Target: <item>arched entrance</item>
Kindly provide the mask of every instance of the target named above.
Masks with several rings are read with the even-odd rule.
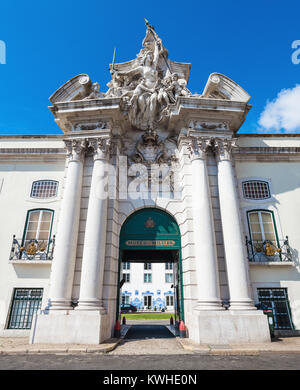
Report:
[[[119,246],[119,263],[118,280],[121,281],[122,263],[164,263],[173,264],[173,282],[171,286],[174,298],[175,319],[178,324],[182,319],[184,322],[184,306],[181,255],[181,240],[180,231],[177,223],[173,217],[165,211],[155,208],[147,208],[136,211],[126,219],[121,228]],[[120,290],[122,286],[119,286],[117,293],[117,306],[116,319],[120,319]],[[143,299],[146,303],[147,299],[144,295]]]

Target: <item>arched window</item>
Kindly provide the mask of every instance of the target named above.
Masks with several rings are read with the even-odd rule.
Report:
[[[41,180],[37,181],[34,181],[32,185],[31,194],[30,196],[34,198],[49,198],[56,197],[57,195],[58,186],[58,182],[54,180]]]
[[[250,180],[242,182],[243,196],[246,199],[258,200],[267,199],[271,197],[270,193],[269,184],[267,181],[255,180]]]
[[[24,232],[23,239],[23,245],[25,245],[32,240],[42,241],[46,242],[49,240],[51,232],[53,216],[54,212],[53,210],[45,209],[35,209],[33,210],[29,210],[27,216]]]
[[[255,242],[259,242],[272,241],[273,243],[277,243],[277,237],[275,223],[273,213],[272,211],[264,210],[255,210],[253,211],[248,211],[248,219],[250,231],[251,239]]]

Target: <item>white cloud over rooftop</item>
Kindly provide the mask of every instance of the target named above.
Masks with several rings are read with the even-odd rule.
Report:
[[[260,132],[300,132],[300,85],[296,85],[294,88],[286,89],[282,89],[274,100],[268,101],[262,113],[259,118]]]

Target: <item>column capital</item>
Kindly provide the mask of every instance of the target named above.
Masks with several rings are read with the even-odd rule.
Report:
[[[213,143],[213,148],[217,157],[219,161],[223,161],[227,160],[231,161],[232,157],[232,152],[235,147],[237,147],[236,142],[237,138],[226,139],[218,138],[214,138]]]
[[[99,137],[95,138],[92,138],[88,139],[88,146],[93,150],[93,154],[94,160],[106,160],[109,156],[111,149],[112,146],[110,137]]]
[[[68,159],[69,162],[74,161],[82,161],[83,159],[87,144],[86,139],[72,139],[70,140],[64,140],[67,151],[67,155]]]
[[[188,141],[187,142],[187,149],[189,150],[190,156],[191,161],[198,159],[206,159],[208,149],[211,145],[212,138],[192,137],[190,137]]]

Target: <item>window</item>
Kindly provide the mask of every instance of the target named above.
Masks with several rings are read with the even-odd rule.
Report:
[[[128,283],[130,282],[130,274],[128,273],[123,273],[123,278],[127,284]]]
[[[150,309],[151,307],[152,309],[152,296],[150,295],[144,295],[143,299],[144,303],[144,307],[146,307]]]
[[[25,225],[25,229],[23,239],[23,246],[26,246],[30,241],[34,240],[48,242],[51,232],[53,214],[53,210],[29,210],[27,216],[27,220]]]
[[[130,302],[130,296],[128,295],[122,295],[122,304],[129,304]]]
[[[144,263],[144,270],[151,270],[152,268],[152,264],[150,263]]]
[[[256,243],[259,246],[266,241],[270,241],[275,244],[276,242],[278,245],[275,229],[273,214],[272,212],[265,210],[257,210],[255,211],[250,211],[246,214],[248,214],[248,219],[251,237],[251,238],[255,247]]]
[[[166,306],[174,306],[174,297],[171,295],[166,295]]]
[[[34,198],[47,198],[56,197],[57,195],[58,186],[58,182],[53,180],[41,180],[37,181],[34,181],[32,185],[31,194],[30,196]]]
[[[273,310],[274,320],[274,329],[293,329],[291,314],[288,297],[287,288],[258,288],[258,296],[259,302],[265,304]]]
[[[173,263],[165,263],[165,269],[168,270],[173,270]]]
[[[123,262],[123,270],[130,270],[130,262]]]
[[[173,274],[171,273],[166,273],[165,276],[165,282],[168,283],[173,283]]]
[[[43,289],[21,289],[19,288],[14,290],[13,298],[10,313],[8,325],[8,329],[30,329],[31,327],[33,315],[34,315],[36,311],[40,309],[42,299]]]
[[[144,283],[151,283],[152,281],[152,274],[150,273],[145,273],[144,276]]]
[[[244,198],[258,200],[270,198],[270,193],[269,186],[268,182],[256,180],[252,180],[250,181],[246,181],[242,183],[243,194]]]

